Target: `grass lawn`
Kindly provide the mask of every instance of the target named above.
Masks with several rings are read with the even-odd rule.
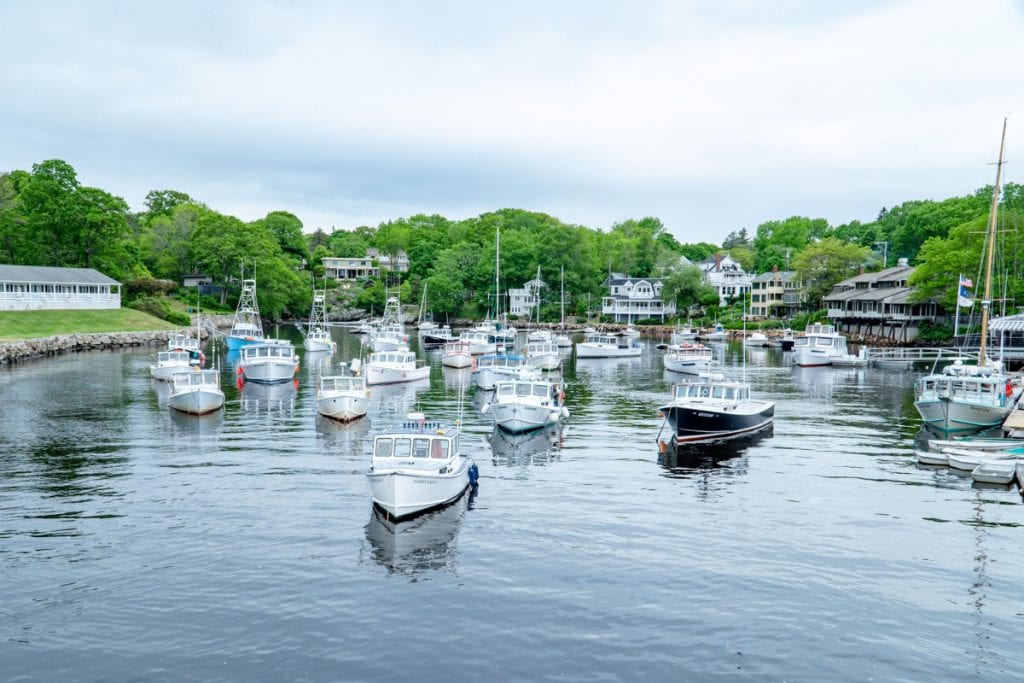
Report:
[[[153,331],[176,329],[175,325],[142,312],[126,308],[107,310],[48,310],[0,312],[0,342],[46,337],[66,334],[85,333]]]

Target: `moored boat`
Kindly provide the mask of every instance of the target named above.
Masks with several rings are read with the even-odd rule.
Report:
[[[915,455],[917,462],[924,465],[944,466],[948,466],[948,456],[944,453],[940,451],[916,450]]]
[[[299,363],[294,346],[288,341],[276,339],[265,339],[260,343],[243,346],[240,350],[239,370],[245,382],[274,383],[288,381],[293,379],[298,369]]]
[[[577,358],[606,358],[637,357],[642,354],[642,347],[632,338],[622,335],[595,333],[587,336],[584,341],[576,343],[576,352]]]
[[[368,385],[391,384],[414,381],[428,378],[430,373],[430,366],[418,365],[415,353],[408,350],[391,351],[377,352],[370,354],[369,360],[364,364],[364,372]]]
[[[435,421],[427,421],[422,413],[410,413],[405,420],[386,433],[374,437],[371,466],[366,475],[374,505],[394,520],[406,518],[443,506],[458,499],[466,489],[477,482],[478,470],[472,459],[462,454],[458,427]]]
[[[186,351],[162,351],[157,353],[157,359],[156,363],[150,366],[150,373],[153,378],[162,381],[170,381],[173,375],[179,372],[188,371],[192,365],[199,366],[198,356],[193,360],[191,353]]]
[[[1008,485],[1012,483],[1016,476],[1017,460],[1003,460],[982,462],[971,471],[972,479],[977,482],[982,483],[1004,485]]]
[[[442,351],[441,360],[442,365],[453,368],[463,368],[470,367],[473,362],[470,343],[464,340],[456,339],[445,344]]]
[[[499,381],[495,386],[493,401],[482,410],[492,416],[497,427],[511,433],[520,433],[542,428],[557,423],[561,418],[569,416],[569,411],[564,405],[564,392],[559,383],[537,380],[527,380],[517,379],[509,381]]]
[[[750,398],[750,384],[709,377],[708,381],[704,382],[678,384],[673,387],[672,401],[658,409],[671,431],[674,443],[678,445],[695,442],[729,439],[754,433],[773,425],[775,402]]]
[[[326,417],[343,422],[351,421],[366,415],[369,404],[370,396],[365,377],[344,373],[340,375],[333,375],[321,376],[316,397],[318,413]]]
[[[543,370],[554,370],[559,368],[561,364],[561,357],[559,353],[559,348],[550,337],[548,341],[532,341],[527,343],[524,350],[524,354],[527,360],[527,364],[533,367]]]
[[[528,364],[525,357],[512,354],[502,354],[498,355],[484,355],[475,360],[472,373],[472,380],[481,390],[492,390],[498,381],[516,378],[539,378],[539,372]]]
[[[677,349],[666,352],[663,357],[664,368],[671,371],[693,375],[709,372],[716,366],[713,357],[713,350],[703,344],[697,343],[684,342]]]
[[[243,280],[241,293],[230,331],[226,338],[226,345],[229,350],[237,350],[247,345],[263,342],[264,336],[257,300],[255,279]]]
[[[336,343],[333,339],[327,322],[325,290],[314,291],[310,316],[305,334],[303,345],[307,351],[322,352],[334,352],[337,347]]]
[[[847,352],[846,339],[835,330],[834,326],[820,323],[815,323],[807,326],[805,333],[794,340],[794,351],[793,363],[802,367],[809,367],[833,364],[834,359],[845,356]]]
[[[171,377],[171,392],[168,398],[168,405],[175,410],[192,415],[202,415],[223,408],[225,397],[219,383],[219,371],[215,369],[195,369],[176,373]]]

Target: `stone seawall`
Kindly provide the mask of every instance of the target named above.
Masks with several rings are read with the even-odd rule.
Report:
[[[72,352],[162,344],[166,344],[169,336],[174,331],[152,331],[146,332],[111,333],[91,333],[60,335],[51,337],[4,343],[0,343],[0,365],[68,352]]]

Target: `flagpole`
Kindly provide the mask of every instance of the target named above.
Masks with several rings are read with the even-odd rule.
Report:
[[[958,328],[960,305],[962,286],[962,272],[958,276],[956,290],[955,316],[954,333],[954,346],[957,347]]]

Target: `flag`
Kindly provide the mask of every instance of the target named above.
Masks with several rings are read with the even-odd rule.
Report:
[[[974,302],[971,298],[962,295],[958,297],[958,306],[967,308],[972,307]]]
[[[960,286],[963,287],[969,287],[967,288],[973,287],[972,281],[968,278],[961,276],[960,281]]]
[[[960,307],[969,308],[973,306],[973,300],[971,297],[971,288],[973,284],[971,280],[961,275],[959,280],[958,297],[957,305]]]

